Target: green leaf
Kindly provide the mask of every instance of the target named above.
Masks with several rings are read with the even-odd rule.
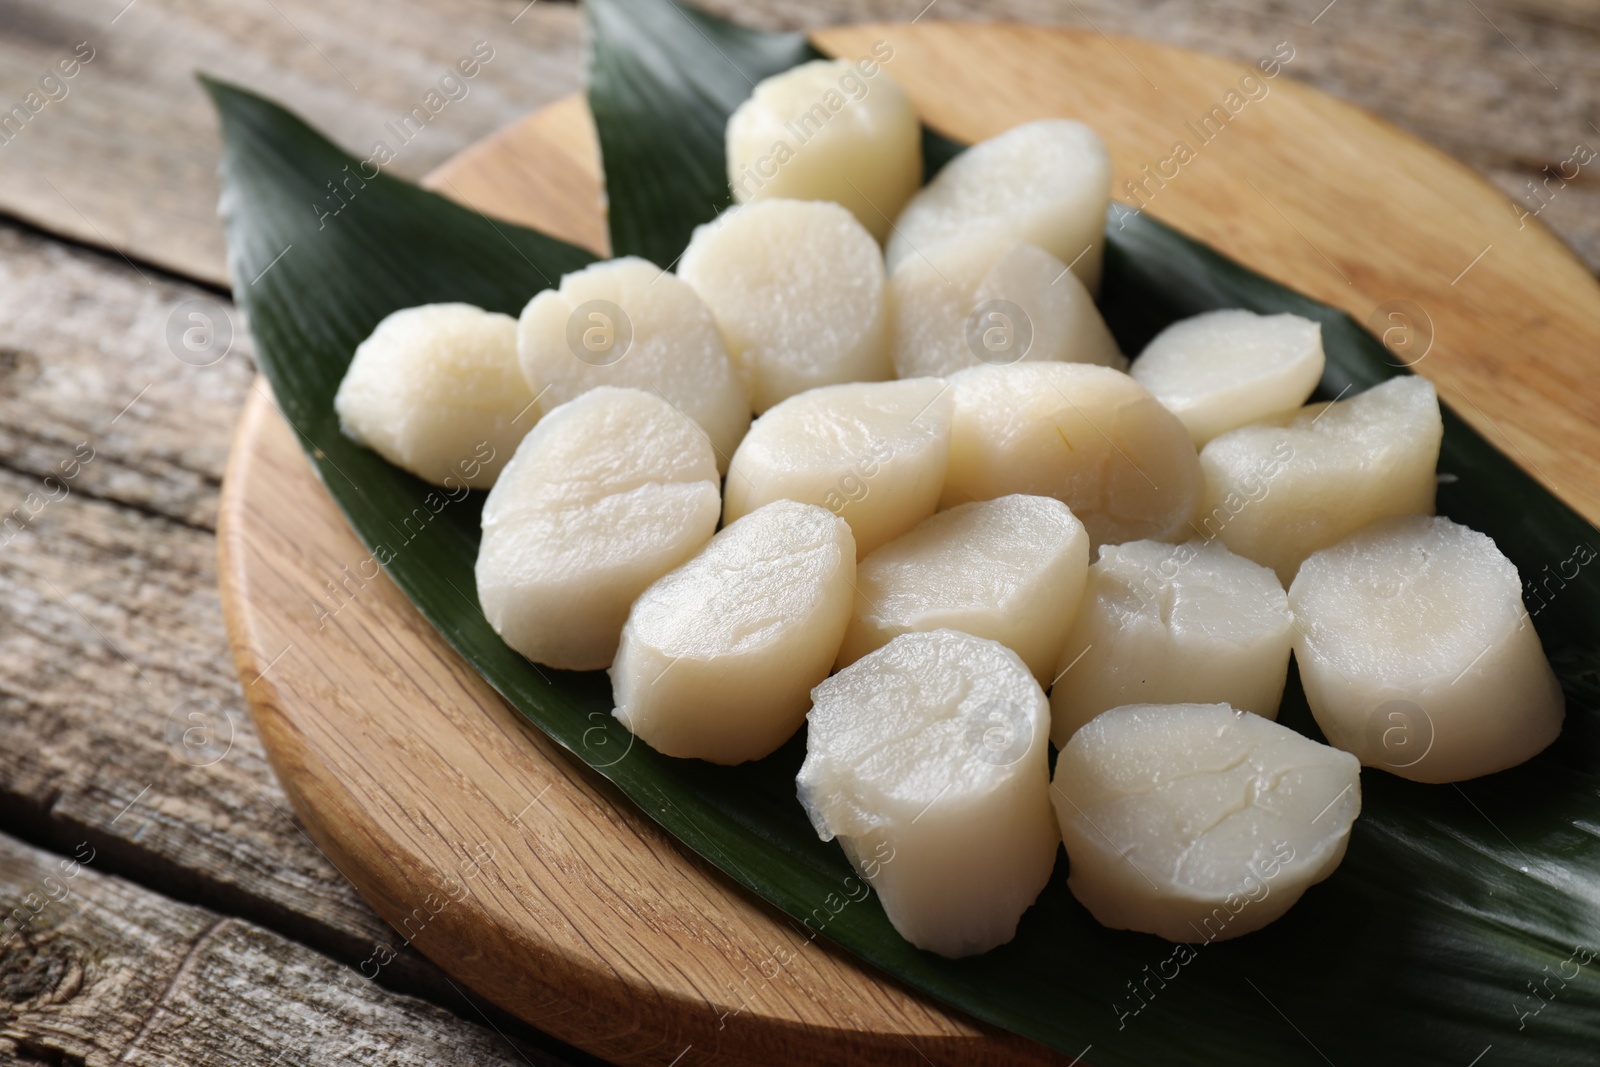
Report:
[[[679,840],[783,912],[909,986],[994,1024],[1100,1065],[1196,1062],[1255,1065],[1394,1062],[1452,1065],[1496,1064],[1593,1064],[1600,1039],[1600,964],[1575,967],[1573,954],[1600,948],[1600,566],[1572,569],[1577,550],[1600,547],[1600,535],[1449,412],[1442,461],[1441,511],[1490,534],[1543,593],[1528,606],[1570,698],[1563,739],[1525,767],[1459,786],[1420,786],[1372,770],[1363,775],[1364,807],[1343,866],[1276,925],[1238,941],[1199,946],[1191,960],[1160,939],[1100,928],[1066,891],[1064,860],[1012,943],[979,958],[952,962],[913,949],[893,931],[875,900],[838,906],[857,882],[837,845],[819,842],[793,795],[803,737],[759,763],[729,769],[659,756],[614,723],[606,676],[543,671],[508,650],[486,624],[472,594],[479,500],[471,499],[409,524],[430,489],[341,437],[331,398],[355,346],[386,312],[417,303],[458,299],[513,313],[538,289],[589,259],[582,251],[508,224],[493,222],[382,176],[354,189],[336,216],[326,187],[357,164],[282,110],[240,90],[209,84],[223,119],[225,208],[236,296],[250,314],[260,363],[331,493],[368,546],[395,549],[388,571],[434,626],[530,721],[608,778]],[[595,75],[590,98],[600,125],[615,247],[670,263],[724,190],[720,130],[748,84],[721,68],[740,65],[751,78],[812,54],[795,37],[755,35],[660,0],[592,0]],[[1321,320],[1330,363],[1322,391],[1329,396],[1400,373],[1383,347],[1349,318],[1264,279],[1146,217],[1110,223],[1103,305],[1120,342],[1133,349],[1174,318],[1221,306],[1293,311]],[[1317,736],[1297,686],[1291,683],[1281,720]]]

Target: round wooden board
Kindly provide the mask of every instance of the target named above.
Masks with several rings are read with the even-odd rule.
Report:
[[[820,942],[808,942],[773,912],[675,844],[643,813],[523,722],[431,629],[386,577],[361,569],[367,557],[261,385],[246,406],[225,480],[219,531],[222,593],[237,667],[271,763],[313,839],[402,937],[480,994],[560,1038],[619,1063],[880,1064],[1066,1063],[1068,1058],[940,1009]],[[1185,125],[1228,103],[1251,67],[1162,45],[1077,31],[938,23],[837,28],[817,35],[823,50],[852,58],[887,40],[895,52],[886,68],[939,130],[970,142],[1039,116],[1082,117],[1097,126],[1111,147],[1119,199],[1130,199],[1124,180],[1147,180],[1147,210],[1258,270],[1366,320],[1389,301],[1410,300],[1431,319],[1432,346],[1416,369],[1436,381],[1446,402],[1592,521],[1600,517],[1600,489],[1585,473],[1600,450],[1600,336],[1600,285],[1564,246],[1469,169],[1365,113],[1282,76],[1267,80],[1207,144]],[[486,212],[604,251],[605,232],[593,131],[581,98],[569,98],[496,135],[429,176],[430,187]],[[1160,186],[1145,178],[1182,140],[1196,153]]]

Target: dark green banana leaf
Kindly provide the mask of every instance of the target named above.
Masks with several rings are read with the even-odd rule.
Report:
[[[1277,924],[1237,941],[1201,946],[1180,965],[1169,943],[1098,926],[1065,889],[1065,860],[1010,944],[978,958],[952,962],[911,948],[872,901],[830,915],[822,934],[909,986],[967,1013],[1097,1064],[1592,1064],[1600,1062],[1600,963],[1600,878],[1600,568],[1572,564],[1600,547],[1600,534],[1447,410],[1439,510],[1492,536],[1530,582],[1544,582],[1533,619],[1566,689],[1570,717],[1560,742],[1527,766],[1458,786],[1421,786],[1372,770],[1363,774],[1364,810],[1342,867]],[[532,295],[592,258],[567,244],[475,213],[361,166],[289,113],[240,89],[208,81],[224,127],[224,210],[236,296],[250,316],[260,365],[327,487],[367,545],[396,548],[387,570],[426,617],[530,721],[604,775],[683,843],[781,911],[801,920],[844,893],[851,870],[837,845],[819,842],[793,794],[804,736],[759,763],[727,769],[659,756],[614,723],[606,676],[544,671],[508,649],[486,624],[473,595],[480,498],[449,505],[413,536],[404,522],[430,488],[340,435],[331,400],[355,347],[387,312],[418,303],[461,300],[515,315]],[[589,99],[600,127],[615,249],[672,263],[694,227],[727,202],[720,137],[727,114],[759,78],[816,54],[799,36],[753,33],[663,0],[590,0],[594,76]],[[1103,304],[1117,338],[1131,351],[1173,319],[1222,306],[1295,312],[1321,321],[1328,358],[1326,396],[1402,373],[1385,348],[1348,317],[1255,274],[1145,216],[1110,222]],[[1281,721],[1319,736],[1292,679]],[[930,171],[960,148],[930,132]]]

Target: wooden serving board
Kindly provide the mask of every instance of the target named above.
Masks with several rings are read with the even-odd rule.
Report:
[[[521,720],[378,574],[260,385],[244,411],[226,477],[220,521],[221,583],[234,657],[272,765],[312,838],[397,932],[391,951],[409,943],[481,995],[570,1043],[621,1063],[876,1064],[1067,1064],[1067,1058],[944,1010],[820,942],[808,942],[777,915],[671,841],[648,817]],[[1563,245],[1466,167],[1361,111],[1280,75],[1230,99],[1251,67],[1162,45],[1077,31],[938,23],[837,28],[816,36],[824,51],[855,58],[883,39],[895,49],[886,70],[907,89],[930,125],[967,142],[1041,116],[1083,117],[1098,127],[1112,150],[1119,199],[1146,164],[1175,175],[1147,185],[1147,210],[1254,268],[1366,320],[1402,300],[1414,323],[1425,313],[1432,340],[1416,369],[1438,383],[1444,400],[1592,521],[1600,520],[1600,488],[1588,475],[1600,445],[1600,284]],[[474,207],[604,252],[606,241],[593,126],[576,96],[502,131],[432,174],[427,184]],[[1202,145],[1187,123],[1242,99],[1220,133]],[[1195,151],[1180,167],[1168,163],[1179,140]],[[362,970],[375,972],[385,960],[380,949]]]

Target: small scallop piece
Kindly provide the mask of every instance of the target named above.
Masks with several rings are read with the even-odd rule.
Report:
[[[1203,537],[1220,539],[1230,550],[1273,569],[1287,587],[1304,558],[1379,519],[1406,514],[1432,514],[1435,506],[1436,470],[1442,439],[1442,421],[1434,385],[1420,377],[1402,375],[1342,401],[1306,406],[1286,419],[1244,427],[1212,439],[1200,452],[1206,486],[1196,524]]]
[[[1488,536],[1442,517],[1409,516],[1378,523],[1305,560],[1290,589],[1288,598],[1302,632],[1295,639],[1296,662],[1311,710],[1330,743],[1357,756],[1364,763],[1422,783],[1456,782],[1507,769],[1535,756],[1559,735],[1565,714],[1565,699],[1523,603],[1519,572]]]
[[[1090,293],[1097,292],[1102,271],[1104,232],[1110,200],[1111,163],[1103,141],[1090,126],[1071,120],[1049,119],[1025,123],[969,148],[949,162],[910,202],[898,217],[886,254],[891,273],[905,260],[950,238],[983,234],[1029,242],[1042,248],[1070,267]]]
[[[804,761],[798,776],[799,796],[822,840],[838,839],[855,868],[876,890],[892,924],[913,945],[951,958],[978,954],[1011,940],[1020,917],[1048,882],[1060,840],[1049,798],[1047,705],[1042,691],[1019,657],[998,643],[948,629],[902,635],[815,688]]]
[[[538,410],[543,414],[600,385],[628,387],[654,392],[705,431],[723,469],[752,419],[748,399],[727,353],[711,311],[685,281],[636,256],[598,262],[562,278],[559,288],[541,291],[524,308],[518,326],[518,353],[524,377],[538,392]]]
[[[724,521],[729,523],[773,500],[788,499],[824,506],[851,524],[859,558],[910,529],[937,509],[950,449],[951,390],[938,378],[825,386],[784,400],[759,418],[732,459],[725,488]]]
[[[1321,379],[1325,363],[1320,323],[1292,314],[1259,315],[1248,310],[1230,309],[1210,312],[1174,323],[1152,339],[1131,366],[1130,374],[1179,417],[1199,447],[1220,434],[1257,421],[1290,414],[1306,402]]]
[[[517,365],[515,319],[458,302],[407,308],[387,315],[359,346],[334,398],[343,433],[397,465],[433,484],[488,489],[538,416],[529,409],[534,397]]]
[[[759,508],[717,533],[699,554],[653,583],[632,606],[610,674],[617,718],[632,732],[661,753],[730,765],[763,757],[787,741],[804,722],[812,688],[828,676],[847,623],[854,594],[855,545],[847,523],[819,506],[783,500]]]
[[[479,600],[488,621],[509,645],[530,659],[559,669],[588,670],[610,666],[632,603],[653,582],[697,553],[712,538],[720,508],[715,457],[705,436],[666,401],[640,390],[598,387],[551,411],[524,439],[487,498],[482,513],[482,537],[475,570]]]
[[[933,515],[908,532],[863,559],[857,573],[854,610],[837,662],[846,667],[903,633],[947,628],[994,640],[1017,653],[1042,686],[1049,684],[1082,594],[1088,570],[1089,538],[1067,505],[1048,497],[1012,495],[989,501],[971,502]]]
[[[1285,914],[1309,887],[1328,877],[1341,862],[1361,803],[1358,761],[1348,754],[1311,740],[1272,721],[1219,704],[1135,705],[1106,711],[1077,732],[1058,756],[1052,794],[1070,863],[1069,889],[1107,927],[1151,933],[1179,943],[1230,939],[1260,929]]]
[[[769,198],[830,201],[846,207],[880,243],[887,237],[892,221],[922,182],[921,125],[906,93],[872,59],[810,61],[762,80],[729,118],[726,131],[728,179],[735,201],[742,203]]]
[[[814,387],[856,381],[881,381],[893,376],[889,355],[884,268],[881,253],[871,234],[846,209],[832,202],[772,199],[728,209],[713,222],[696,229],[677,271],[709,306],[757,414],[792,395]]]
[[[1200,468],[1191,439],[1178,419],[1128,375],[1106,367],[1075,363],[1030,362],[1004,366],[981,366],[949,377],[954,403],[949,464],[941,503],[943,507],[1017,493],[1050,496],[1066,503],[1088,531],[1092,546],[1148,538],[1171,541],[1186,536],[1201,491]]]
[[[943,241],[924,254],[910,255],[897,266],[889,282],[895,372],[901,377],[948,374],[979,364],[1001,365],[1027,360],[1093,363],[1123,369],[1127,363],[1083,283],[1058,259],[1038,246],[990,236]]]
[[[1104,711],[1130,703],[1222,703],[1275,720],[1287,677],[1293,631],[1287,596],[1273,571],[1231,553],[1218,542],[1189,541],[1177,546],[1150,540],[1101,547],[1097,563],[1088,568],[1087,585],[1070,635],[1061,656],[1051,694],[1053,743],[1062,748],[1077,730]]]

